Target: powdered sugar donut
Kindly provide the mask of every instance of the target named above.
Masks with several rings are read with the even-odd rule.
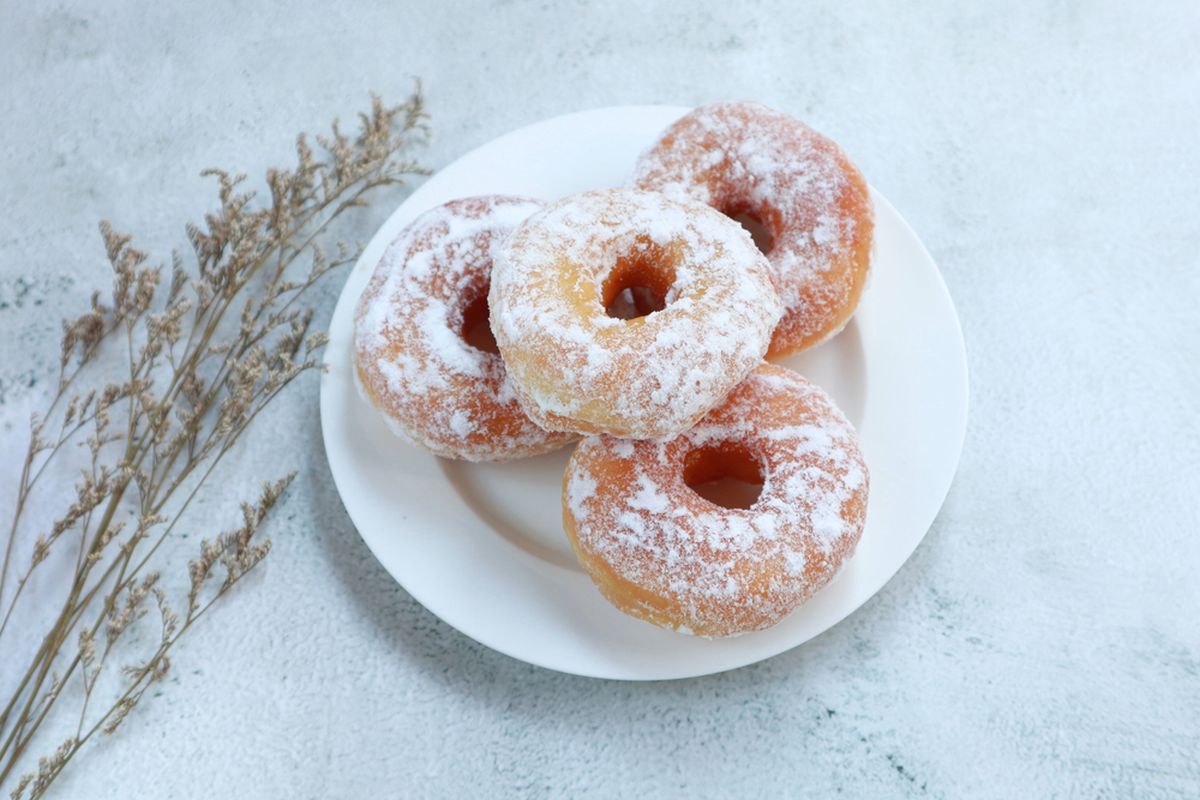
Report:
[[[772,278],[787,311],[773,337],[769,355],[781,355],[810,348],[840,331],[854,313],[868,273],[873,229],[873,212],[866,180],[835,143],[793,118],[755,103],[739,102],[701,106],[674,123],[637,162],[633,182],[637,187],[706,203],[732,217],[748,215],[760,222],[771,238],[767,253],[772,267]]]
[[[676,203],[656,193],[610,189],[582,193],[555,203],[527,219],[497,252],[490,297],[492,328],[518,395],[529,416],[545,428],[663,440],[680,434],[716,404],[760,362],[782,310],[768,274],[768,264],[743,228],[715,211],[697,203]],[[622,295],[627,315],[645,314],[624,320],[605,313]]]
[[[853,428],[824,392],[795,372],[764,363],[695,427],[669,443],[638,442],[606,436],[586,437],[575,450],[564,475],[564,528],[582,565],[607,599],[626,613],[664,627],[710,637],[730,636],[774,625],[825,585],[853,553],[865,523],[869,479]],[[724,508],[705,499],[690,487],[724,476],[762,482],[761,493],[749,508]]]
[[[542,205],[536,201],[506,196],[485,196],[452,201],[422,214],[400,233],[384,253],[358,303],[355,316],[354,345],[357,383],[361,394],[383,413],[395,434],[440,456],[475,461],[520,458],[554,450],[575,437],[542,429],[524,415],[487,331],[487,301],[492,263],[491,247]]]

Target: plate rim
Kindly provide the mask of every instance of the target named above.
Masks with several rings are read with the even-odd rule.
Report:
[[[841,611],[819,632],[761,655],[717,668],[683,669],[659,676],[627,675],[601,670],[588,670],[572,667],[510,648],[502,636],[492,637],[488,631],[467,630],[458,614],[449,614],[421,588],[415,588],[400,577],[369,534],[365,534],[355,511],[347,501],[343,481],[351,479],[346,475],[340,476],[331,453],[331,421],[334,387],[328,377],[331,361],[340,357],[329,344],[322,356],[322,364],[326,371],[320,378],[319,400],[323,450],[339,498],[358,535],[391,578],[430,613],[466,637],[513,659],[558,672],[598,679],[647,681],[680,680],[725,672],[754,664],[791,650],[819,637],[860,609],[886,586],[912,557],[941,513],[958,471],[965,442],[970,409],[969,366],[960,318],[943,275],[923,242],[909,223],[885,196],[872,185],[871,192],[878,216],[880,205],[885,206],[932,269],[932,276],[940,300],[948,312],[956,336],[942,344],[953,348],[960,396],[961,420],[953,435],[953,463],[938,494],[936,509],[922,532],[876,587],[861,600]],[[520,127],[484,142],[445,165],[407,196],[387,217],[373,234],[343,283],[330,320],[331,336],[334,322],[344,314],[343,303],[351,307],[357,299],[348,297],[348,289],[355,283],[354,275],[364,268],[364,260],[391,227],[394,219],[414,207],[417,214],[430,206],[424,199],[437,185],[437,178],[462,162],[477,157],[479,153],[513,139],[528,136],[536,128],[568,123],[572,119],[598,115],[643,114],[681,115],[692,109],[687,106],[645,104],[598,107],[545,118]]]

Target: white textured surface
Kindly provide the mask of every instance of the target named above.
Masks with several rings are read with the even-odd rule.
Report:
[[[960,310],[972,366],[972,415],[961,470],[940,519],[912,560],[878,597],[829,633],[793,652],[727,675],[660,685],[607,683],[549,673],[486,651],[429,616],[386,576],[351,529],[322,462],[314,381],[296,389],[259,428],[255,446],[226,477],[230,491],[200,511],[232,522],[243,479],[295,464],[302,472],[273,532],[276,545],[264,571],[179,651],[171,681],[115,738],[86,753],[60,784],[63,797],[642,795],[1049,796],[1176,797],[1200,795],[1200,505],[1195,498],[1200,446],[1200,244],[1194,195],[1200,172],[1195,133],[1200,124],[1200,22],[1188,1],[1127,12],[1117,3],[1055,3],[1017,13],[995,6],[942,3],[905,18],[883,4],[818,3],[803,17],[779,1],[748,11],[707,1],[678,16],[637,14],[634,4],[590,5],[306,3],[239,11],[236,4],[0,4],[0,413],[6,457],[46,387],[57,352],[58,320],[107,282],[95,221],[105,215],[164,257],[213,195],[197,170],[213,163],[256,173],[289,153],[293,133],[358,109],[369,87],[400,98],[412,73],[424,76],[437,137],[425,156],[435,166],[515,126],[578,108],[637,102],[686,103],[748,96],[796,114],[836,139],[913,224],[939,262]],[[390,209],[380,205],[347,233],[365,239]],[[327,316],[337,289],[329,283],[320,297]]]

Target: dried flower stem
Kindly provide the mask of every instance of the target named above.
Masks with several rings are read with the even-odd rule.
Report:
[[[190,586],[183,614],[175,613],[151,565],[217,467],[260,413],[300,375],[320,367],[317,357],[326,338],[310,332],[313,311],[302,304],[306,292],[327,274],[356,259],[358,252],[339,243],[331,256],[320,244],[332,222],[382,188],[427,172],[403,153],[427,133],[420,90],[401,106],[387,107],[375,97],[355,139],[341,133],[336,121],[329,136],[315,138],[324,155],[319,157],[303,135],[297,139],[297,167],[266,174],[269,202],[256,206],[254,193],[241,188],[245,178],[219,170],[204,171],[218,180],[220,209],[186,230],[196,265],[190,273],[176,253],[163,299],[163,268],[145,266],[146,256],[104,222],[100,227],[115,281],[108,305],[94,294],[89,311],[65,323],[58,387],[44,414],[34,417],[0,569],[0,643],[19,606],[30,577],[64,538],[76,537],[73,578],[61,606],[0,713],[0,785],[13,776],[67,687],[79,687],[73,734],[17,781],[11,797],[40,797],[85,744],[97,733],[113,734],[151,686],[167,674],[170,651],[182,636],[267,555],[271,544],[259,536],[261,526],[295,475],[264,485],[258,500],[242,506],[243,524],[204,543],[188,569]],[[10,579],[16,544],[36,484],[69,443],[79,443],[88,457],[74,499],[36,540],[29,564]],[[99,681],[123,637],[147,612],[151,597],[158,610],[160,633],[155,650],[140,664],[123,668],[125,688],[95,716]],[[93,371],[101,348],[120,338],[128,374],[82,393],[74,389],[84,371]],[[299,261],[309,264],[305,276],[291,277]]]

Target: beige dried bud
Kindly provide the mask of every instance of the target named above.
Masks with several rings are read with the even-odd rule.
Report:
[[[32,566],[36,566],[42,562],[48,557],[49,549],[49,543],[45,534],[39,534],[35,542],[32,557]]]

